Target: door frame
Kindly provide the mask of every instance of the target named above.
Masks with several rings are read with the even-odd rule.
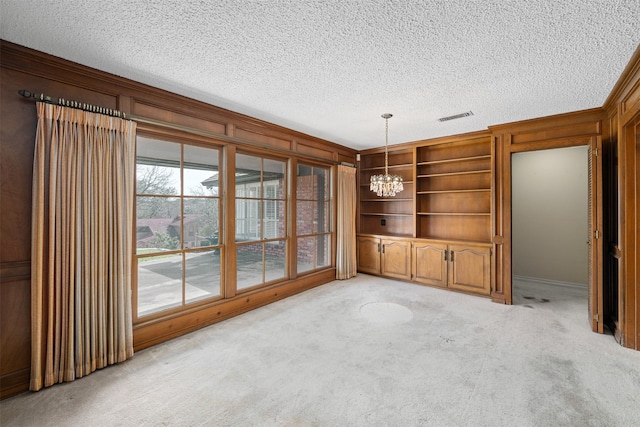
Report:
[[[595,197],[592,196],[590,209],[593,216],[593,224],[597,227],[591,230],[592,236],[596,236],[595,231],[599,231],[590,252],[590,274],[589,293],[591,297],[588,310],[590,324],[593,332],[604,332],[603,309],[603,293],[602,256],[603,252],[602,225],[602,160],[601,149],[602,143],[601,130],[602,110],[594,109],[553,119],[553,127],[546,123],[551,117],[492,128],[495,157],[493,163],[493,203],[494,207],[493,236],[494,251],[493,268],[495,272],[495,280],[492,287],[492,301],[512,305],[512,180],[511,157],[513,153],[579,146],[594,147],[592,161],[595,161]],[[517,133],[512,131],[518,126],[523,126],[527,130],[519,129]],[[497,132],[508,127],[512,129]]]

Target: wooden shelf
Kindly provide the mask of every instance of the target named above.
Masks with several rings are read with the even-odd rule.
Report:
[[[437,177],[454,176],[467,175],[485,173],[489,173],[492,171],[490,170],[475,170],[471,171],[453,172],[452,172],[433,174],[422,175],[418,175],[417,178],[430,178]]]
[[[485,192],[489,192],[492,190],[489,188],[483,188],[481,189],[465,189],[443,190],[435,190],[419,191],[416,193],[417,195],[430,194],[437,194],[458,193],[462,193]]]
[[[393,165],[390,164],[387,169],[413,168],[413,164],[401,164]],[[361,171],[370,171],[383,170],[386,168],[383,166],[375,166],[377,167],[361,168]]]
[[[399,233],[358,233],[357,237],[366,237],[381,238],[390,237],[409,238],[413,238],[413,234]],[[477,242],[480,243],[485,243],[483,242]]]
[[[361,183],[360,186],[363,187],[369,187],[370,185],[370,183],[368,182],[366,183]],[[404,181],[403,179],[403,184],[413,184],[413,181]],[[391,200],[391,198],[389,198],[385,200]]]
[[[413,198],[384,198],[380,197],[382,198],[370,199],[362,199],[359,201],[364,202],[409,202],[413,201]]]
[[[488,216],[491,214],[487,212],[475,212],[477,213],[469,212],[417,212],[417,215],[426,216]]]
[[[463,157],[447,159],[439,160],[427,161],[417,162],[418,166],[438,164],[458,162],[473,160],[481,160],[490,159],[492,155],[480,155],[482,156],[477,156]]]
[[[374,216],[395,217],[411,217],[414,215],[410,213],[371,213],[361,212],[360,214],[364,216]]]

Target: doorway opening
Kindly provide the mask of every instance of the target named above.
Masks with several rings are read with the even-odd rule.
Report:
[[[512,296],[514,305],[521,305],[532,309],[559,310],[571,312],[583,320],[588,309],[588,284],[589,258],[588,235],[589,191],[588,146],[578,146],[516,153],[512,153]]]

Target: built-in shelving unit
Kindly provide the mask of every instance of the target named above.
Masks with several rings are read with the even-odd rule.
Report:
[[[420,146],[416,150],[416,238],[457,240],[479,242],[491,242],[491,149],[489,137],[464,140]]]
[[[384,174],[384,165],[385,153],[381,152],[362,156],[360,167],[359,193],[360,198],[359,233],[366,234],[381,234],[393,236],[413,236],[415,231],[414,216],[414,197],[415,189],[413,176],[415,161],[413,148],[397,151],[389,152],[388,158],[389,162],[389,173],[400,175],[403,179],[404,190],[394,197],[388,198],[379,197],[369,189],[371,175]]]
[[[491,291],[492,221],[492,159],[491,140],[488,133],[473,133],[454,138],[444,138],[391,148],[389,154],[389,172],[401,175],[404,181],[404,191],[395,197],[380,198],[369,190],[370,176],[384,172],[384,152],[379,150],[362,153],[360,165],[359,221],[357,249],[359,271],[479,295],[489,295]]]

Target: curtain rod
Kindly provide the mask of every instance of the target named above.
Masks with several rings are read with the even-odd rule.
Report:
[[[82,110],[111,116],[121,118],[126,118],[124,113],[118,110],[110,109],[85,103],[82,103],[75,101],[62,98],[58,98],[47,96],[43,94],[36,94],[23,89],[18,91],[21,96],[43,102]]]
[[[311,155],[298,153],[295,151],[267,145],[244,139],[194,128],[158,120],[143,117],[125,113],[119,110],[111,109],[66,99],[53,97],[42,94],[38,94],[22,89],[17,92],[22,96],[37,101],[68,107],[130,120],[140,123],[150,124],[181,131],[202,136],[209,137],[231,143],[238,143],[277,152],[284,154],[293,154],[305,158],[332,164],[339,164],[342,162]]]

